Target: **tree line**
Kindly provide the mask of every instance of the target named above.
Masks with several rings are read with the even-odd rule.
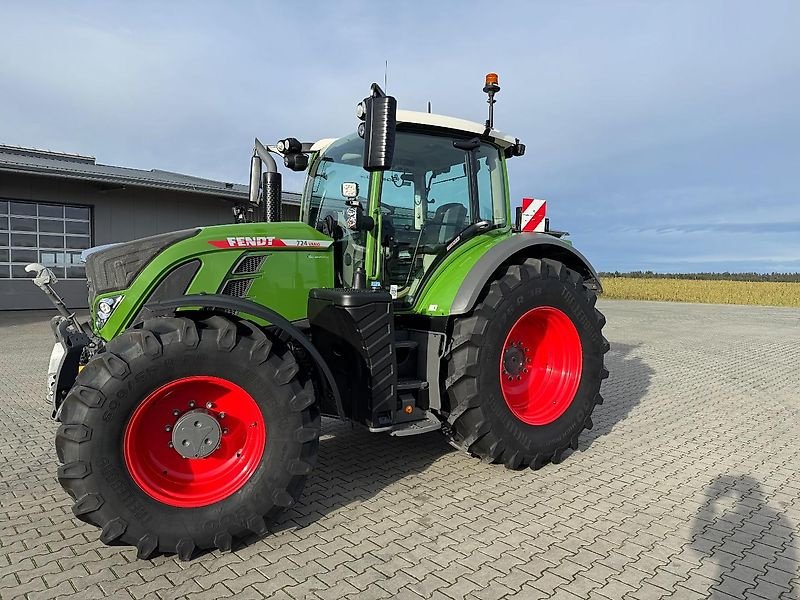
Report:
[[[670,273],[658,273],[649,271],[611,272],[600,272],[600,278],[612,278],[616,277],[627,278],[683,279],[692,280],[715,280],[761,282],[790,282],[795,283],[800,282],[800,273],[783,273],[775,272],[769,273],[741,272],[732,273],[728,272]]]

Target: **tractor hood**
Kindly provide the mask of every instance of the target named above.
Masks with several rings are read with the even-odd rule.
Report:
[[[271,308],[290,321],[306,318],[308,291],[316,287],[331,287],[333,283],[333,240],[306,224],[299,222],[266,222],[211,226],[179,231],[94,249],[86,255],[86,268],[94,328],[105,339],[109,339],[144,316],[147,305],[185,295],[200,294],[233,296],[249,300]]]
[[[86,251],[82,255],[86,263],[86,273],[89,291],[90,304],[96,295],[127,288],[133,280],[153,257],[166,247],[176,242],[197,235],[199,229],[190,229],[147,237],[124,243],[111,244],[92,248]]]

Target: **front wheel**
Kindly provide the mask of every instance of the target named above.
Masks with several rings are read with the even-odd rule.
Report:
[[[599,390],[601,382],[608,374],[603,363],[603,357],[609,346],[601,331],[606,319],[595,307],[596,295],[584,286],[582,278],[561,263],[550,259],[527,259],[521,264],[511,265],[488,284],[483,296],[470,315],[455,319],[451,349],[447,361],[446,391],[450,409],[446,430],[453,445],[489,462],[502,462],[512,470],[528,466],[538,468],[551,461],[558,462],[567,448],[577,449],[578,437],[583,429],[592,427],[591,415],[595,405],[603,403]]]
[[[236,540],[266,533],[268,520],[299,498],[305,479],[316,462],[320,419],[311,384],[300,380],[298,365],[288,347],[251,324],[217,315],[196,320],[168,317],[152,319],[112,340],[82,371],[64,402],[56,444],[60,465],[59,482],[74,499],[73,512],[78,518],[102,528],[101,542],[136,545],[140,559],[157,552],[176,552],[181,559],[190,559],[196,550],[215,548],[228,551]]]

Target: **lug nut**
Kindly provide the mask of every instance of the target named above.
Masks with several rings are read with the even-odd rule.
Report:
[[[170,448],[174,448],[174,446],[172,442],[171,441],[168,443],[168,447]]]
[[[174,409],[172,414],[174,415],[172,416],[178,416],[180,415],[180,411],[176,409]]]
[[[204,442],[206,445],[210,445],[212,443],[210,439],[209,440],[208,438],[204,440]]]
[[[182,443],[183,446],[186,447],[190,445],[190,441],[188,440],[183,440]]]
[[[218,415],[220,419],[226,418],[224,417],[226,416],[224,412],[220,412],[222,413],[218,413],[220,414]]]
[[[207,409],[211,409],[213,407],[213,403],[209,402],[207,402],[205,406]]]
[[[171,430],[172,429],[170,425],[166,425],[165,428],[164,428],[166,432],[170,432]]]
[[[194,408],[195,406],[195,402],[193,401],[189,401],[189,406],[190,408]]]
[[[223,435],[228,434],[228,429],[226,428],[225,427],[222,431]]]

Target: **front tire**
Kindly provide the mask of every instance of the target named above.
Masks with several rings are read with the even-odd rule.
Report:
[[[600,383],[608,374],[602,359],[609,346],[601,332],[606,319],[595,307],[596,295],[584,286],[581,276],[559,262],[548,259],[527,259],[523,263],[509,266],[488,284],[482,299],[469,315],[455,319],[445,385],[450,410],[445,430],[454,446],[488,462],[503,462],[507,468],[516,469],[528,466],[537,469],[550,462],[559,462],[567,448],[577,449],[580,431],[592,428],[591,415],[596,405],[601,404]]]
[[[216,315],[195,320],[162,316],[118,336],[83,369],[65,400],[55,446],[60,462],[58,480],[75,501],[73,511],[77,517],[102,529],[100,540],[107,544],[134,544],[141,559],[155,552],[174,553],[186,561],[198,550],[211,549],[230,550],[235,541],[266,533],[269,520],[297,499],[316,460],[321,421],[310,381],[301,381],[297,362],[286,346],[249,323]]]

